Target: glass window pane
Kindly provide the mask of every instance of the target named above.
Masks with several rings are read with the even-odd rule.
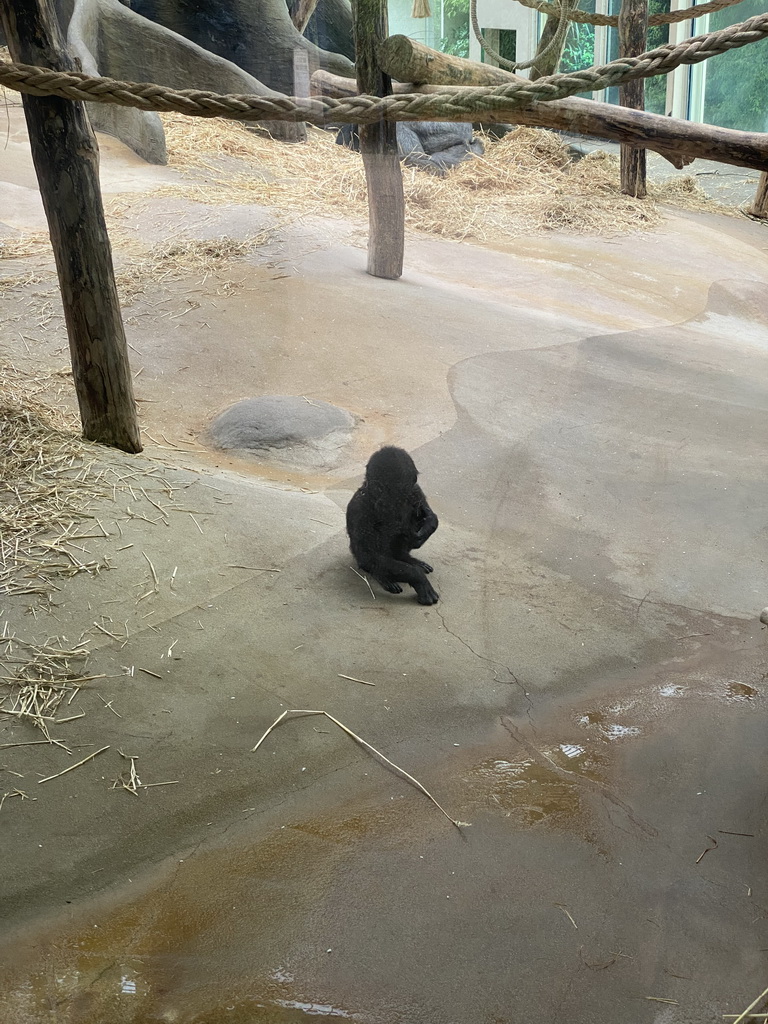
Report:
[[[595,25],[571,22],[568,32],[559,71],[563,73],[568,73],[581,70],[593,66],[594,62],[595,42]],[[587,0],[579,5],[579,9],[594,14],[596,0]]]
[[[666,114],[666,76],[658,76],[645,81],[645,110],[653,113]],[[665,44],[669,39],[669,25],[664,24],[656,26],[649,26],[647,48],[649,50]],[[608,61],[616,60],[619,56],[618,31],[611,27],[608,31]],[[649,15],[670,12],[670,0],[649,0]],[[605,100],[612,103],[619,103],[617,86],[606,91]],[[609,0],[609,13],[617,16],[621,7],[621,0]]]
[[[729,128],[753,131],[768,131],[768,39],[711,58],[703,64],[704,100],[704,122]],[[717,30],[765,12],[765,0],[744,0],[740,5],[709,15],[709,31]],[[704,30],[699,20],[694,26],[697,34]]]

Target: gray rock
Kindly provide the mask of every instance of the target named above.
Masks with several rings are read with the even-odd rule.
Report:
[[[212,423],[207,433],[207,439],[214,447],[246,457],[264,458],[299,467],[330,468],[338,461],[340,449],[350,440],[356,419],[347,411],[322,401],[294,396],[261,396],[240,401],[219,415]]]
[[[485,146],[482,140],[474,137],[472,124],[466,123],[438,122],[415,122],[397,122],[396,130],[400,160],[407,165],[416,167],[438,176],[445,176],[450,168],[476,155],[482,155]],[[359,125],[345,124],[338,129],[336,142],[356,151],[360,150]]]
[[[246,93],[275,96],[275,92],[231,62],[216,55],[178,34],[139,15],[116,0],[76,0],[68,4],[62,1],[59,5],[60,18],[67,27],[67,42],[72,55],[79,59],[84,72],[124,80],[156,83],[170,88],[210,90],[221,93]],[[92,103],[87,106],[94,129],[117,137],[149,163],[165,164],[167,160],[164,131],[158,114],[114,105]],[[264,122],[264,126],[273,126],[275,122]]]

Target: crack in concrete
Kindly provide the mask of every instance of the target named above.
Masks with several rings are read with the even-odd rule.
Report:
[[[502,669],[507,672],[510,677],[510,681],[519,688],[521,693],[526,701],[526,713],[532,728],[535,730],[531,714],[533,707],[533,703],[529,693],[517,676],[509,666],[477,652],[466,640],[450,629],[447,625],[443,614],[437,608],[435,610],[442,623],[444,629],[453,637],[469,650],[471,654],[480,660]]]
[[[634,812],[631,806],[606,787],[588,777],[559,766],[548,756],[524,738],[507,716],[502,716],[500,720],[502,725],[512,738],[517,741],[536,762],[545,766],[570,782],[577,784],[596,792],[621,809],[635,826],[648,836],[654,838],[658,837],[659,833],[657,829]]]

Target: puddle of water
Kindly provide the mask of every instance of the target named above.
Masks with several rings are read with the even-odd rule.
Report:
[[[731,680],[727,682],[725,697],[726,700],[732,702],[744,702],[751,701],[760,696],[759,692],[756,688],[738,681]]]
[[[579,718],[579,723],[583,725],[597,725],[602,723],[605,719],[604,713],[600,711],[595,710],[593,711],[588,711]]]
[[[286,1009],[294,1009],[299,1010],[308,1016],[321,1016],[327,1018],[339,1018],[355,1020],[360,1020],[359,1015],[347,1011],[330,1005],[310,1003],[304,1003],[293,1000],[275,1000],[276,1005],[280,1006]]]
[[[687,687],[677,684],[666,684],[658,688],[659,695],[663,697],[674,697],[681,696],[686,692]]]
[[[552,818],[561,824],[579,817],[582,812],[582,791],[577,778],[571,781],[546,765],[529,757],[511,761],[492,757],[471,768],[465,780],[480,795],[485,805],[501,807],[509,817],[514,817],[522,826],[531,826]],[[605,761],[579,744],[561,744],[556,748],[544,752],[557,767],[565,768],[572,773],[598,782]]]
[[[227,986],[226,981],[206,1000],[197,989],[194,1000],[197,1009],[190,1012],[186,999],[179,1002],[167,993],[174,977],[180,988],[184,988],[185,958],[169,958],[164,965],[148,964],[148,973],[156,977],[154,984],[136,968],[130,968],[111,957],[88,957],[81,959],[85,969],[52,974],[48,969],[27,974],[23,981],[5,988],[0,999],[0,1015],[9,1024],[40,1024],[54,1019],[59,1024],[167,1024],[286,1024],[323,1020],[368,1021],[368,1016],[332,1004],[296,998],[286,983],[254,978],[247,985],[259,995],[227,997],[221,993]],[[68,951],[54,948],[50,953],[54,959]],[[165,982],[159,982],[159,965],[167,975]],[[199,1010],[200,1003],[209,1003],[208,1009]],[[204,974],[208,974],[210,965],[202,965]],[[56,1007],[55,1017],[51,1017],[51,1007]]]
[[[601,731],[607,738],[611,740],[640,735],[641,731],[638,727],[632,726],[625,726],[616,723],[603,727]]]
[[[585,753],[584,747],[574,744],[561,744],[560,749],[568,758],[575,758]]]
[[[120,901],[109,895],[75,915],[72,921],[17,939],[0,958],[0,1022],[11,1024],[170,1024],[290,1024],[320,1020],[371,1022],[375,1018],[301,988],[302,956],[310,962],[327,955],[325,948],[306,950],[302,943],[305,922],[315,911],[350,845],[332,843],[294,828],[285,828],[248,847],[202,850],[168,870],[145,891]],[[352,834],[366,831],[355,818],[347,831]],[[295,950],[299,966],[286,959],[285,950]]]

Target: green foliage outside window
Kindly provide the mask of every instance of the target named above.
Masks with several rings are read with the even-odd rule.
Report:
[[[768,39],[713,57],[706,62],[706,77],[704,115],[706,122],[722,126],[754,131],[768,131]],[[469,57],[469,0],[444,0],[443,12],[446,34],[439,42],[439,49],[443,52],[463,57]],[[573,23],[569,31],[560,68],[565,73],[590,67],[595,61],[595,30],[593,25]],[[735,7],[710,15],[709,31],[716,30],[765,11],[765,0],[744,0]],[[645,81],[646,111],[665,114],[667,77],[662,75]],[[649,27],[647,49],[653,49],[669,41],[668,24]],[[649,0],[649,14],[669,12],[671,0]],[[609,32],[609,59],[614,59],[617,54],[616,30],[612,28]],[[582,0],[581,9],[593,9],[595,0]],[[615,14],[619,6],[618,0],[611,0],[608,8]],[[612,89],[606,98],[615,103],[617,90]],[[694,27],[694,32],[704,31],[699,21]]]
[[[661,114],[666,114],[666,99],[667,75],[662,75],[645,80],[645,111]],[[647,49],[651,50],[666,44],[669,39],[669,28],[668,24],[664,24],[649,27],[647,39]],[[659,13],[668,13],[670,9],[670,0],[649,0],[648,16]]]
[[[768,39],[710,58],[706,63],[704,118],[706,122],[725,127],[751,131],[768,131]],[[713,31],[765,12],[765,0],[744,0],[738,6],[710,15],[709,30]]]
[[[447,33],[440,41],[438,47],[440,51],[464,58],[469,57],[469,0],[443,0],[443,12]]]
[[[559,70],[563,73],[582,70],[594,65],[595,28],[593,25],[577,23],[573,22],[569,29]]]
[[[450,31],[448,35],[440,39],[438,49],[442,52],[465,58],[469,58],[469,25],[467,24]]]

